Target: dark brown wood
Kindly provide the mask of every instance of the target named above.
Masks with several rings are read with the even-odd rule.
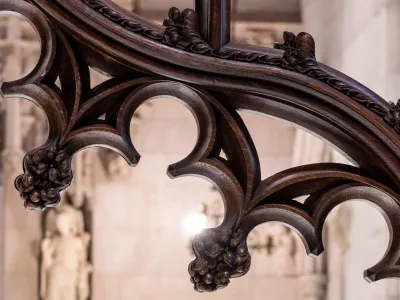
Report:
[[[1,90],[5,97],[24,97],[40,106],[47,115],[50,131],[48,140],[43,146],[28,153],[24,159],[24,174],[16,178],[16,186],[28,209],[39,210],[58,204],[60,194],[72,181],[71,159],[76,152],[91,146],[102,146],[113,149],[124,157],[130,165],[137,165],[140,157],[129,134],[129,123],[136,109],[150,98],[166,95],[179,99],[189,108],[198,124],[198,142],[187,157],[167,168],[171,178],[187,175],[201,176],[212,181],[223,196],[226,216],[220,226],[203,231],[193,239],[193,248],[196,258],[189,266],[190,277],[197,291],[213,291],[227,286],[231,278],[242,276],[250,269],[251,260],[246,243],[249,232],[259,224],[270,221],[282,222],[299,233],[310,256],[323,252],[322,227],[327,215],[336,205],[351,199],[364,199],[380,209],[390,228],[391,240],[388,250],[381,262],[365,272],[365,278],[370,281],[391,277],[400,277],[400,142],[400,104],[390,104],[354,80],[318,62],[315,56],[315,42],[308,33],[284,33],[283,43],[272,49],[229,43],[230,1],[197,1],[196,10],[171,8],[163,28],[124,10],[109,0],[30,0],[31,4],[15,0],[2,0],[0,10],[18,12],[32,22],[41,37],[42,53],[36,68],[23,79],[2,84]],[[314,164],[286,170],[266,179],[261,178],[260,165],[256,149],[238,110],[246,110],[277,117],[305,128],[333,144],[355,162],[357,167],[334,164]],[[89,66],[108,74],[111,78],[93,89],[90,88]],[[303,205],[293,199],[306,195],[307,199]],[[60,79],[61,90],[55,84],[56,77]],[[223,150],[227,158],[219,156]]]
[[[198,16],[199,32],[204,41],[205,41],[210,45],[213,50],[217,50],[228,44],[230,40],[231,28],[231,0],[195,0],[195,11]]]
[[[214,1],[210,1],[210,20],[209,39],[209,43],[214,50],[219,49],[228,44],[230,40],[231,28],[231,0],[216,0]]]
[[[203,40],[207,41],[209,40],[210,14],[210,10],[209,0],[194,0],[195,11],[198,16],[199,30],[199,32]]]

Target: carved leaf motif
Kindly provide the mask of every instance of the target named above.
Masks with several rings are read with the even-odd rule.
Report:
[[[400,133],[400,99],[396,104],[392,103],[391,102],[391,107],[389,111],[385,116],[384,118],[386,122],[387,122],[392,126],[393,126],[396,131]]]
[[[103,2],[98,0],[81,0],[86,4],[100,13],[112,21],[118,23],[123,27],[133,32],[147,37],[153,40],[159,41],[163,41],[163,36],[156,31],[140,23],[126,17],[109,7]]]

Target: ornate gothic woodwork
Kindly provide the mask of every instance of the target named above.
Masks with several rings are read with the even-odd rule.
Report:
[[[378,207],[387,221],[391,236],[389,247],[383,259],[364,273],[365,278],[370,281],[400,276],[400,180],[399,105],[390,104],[354,80],[316,61],[314,39],[307,33],[284,33],[284,41],[273,49],[229,43],[229,0],[196,1],[196,10],[171,8],[163,27],[147,21],[119,7],[109,0],[32,0],[28,1],[1,0],[0,10],[20,13],[32,23],[40,36],[42,51],[36,68],[24,78],[3,84],[1,90],[5,97],[23,97],[37,104],[47,115],[50,131],[46,144],[28,153],[23,161],[24,173],[15,180],[27,208],[40,210],[58,203],[60,194],[72,181],[71,159],[76,152],[91,146],[103,146],[114,150],[123,156],[130,165],[138,164],[140,157],[130,136],[130,122],[135,110],[150,98],[167,95],[184,102],[198,123],[198,141],[191,153],[185,158],[169,167],[168,173],[172,178],[188,175],[200,176],[213,182],[224,198],[225,218],[219,227],[205,230],[194,238],[193,247],[196,258],[189,266],[190,277],[197,291],[213,291],[227,286],[231,278],[242,276],[249,270],[251,262],[246,243],[247,236],[254,227],[264,222],[279,221],[296,231],[302,239],[308,254],[317,255],[323,251],[322,228],[326,217],[333,208],[346,200],[363,199]],[[357,167],[335,164],[313,164],[287,170],[262,180],[257,152],[245,125],[238,114],[237,110],[246,110],[276,117],[305,128],[333,144],[351,159]],[[89,66],[111,77],[91,90],[89,83]],[[304,204],[293,200],[308,195]],[[58,77],[61,83],[61,89],[54,83]],[[227,158],[219,157],[222,150]]]

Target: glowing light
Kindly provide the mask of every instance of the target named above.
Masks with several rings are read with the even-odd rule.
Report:
[[[207,218],[205,214],[201,213],[196,213],[198,214],[193,214],[186,217],[183,223],[183,228],[186,233],[191,235],[192,236],[193,236],[200,232],[205,228],[206,228],[207,222]]]

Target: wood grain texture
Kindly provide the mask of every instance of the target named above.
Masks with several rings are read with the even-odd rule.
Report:
[[[390,104],[351,78],[317,62],[313,37],[306,33],[284,33],[284,42],[273,49],[229,43],[229,1],[197,1],[196,10],[171,8],[163,28],[122,9],[110,0],[30,0],[31,4],[14,0],[2,0],[0,10],[19,12],[37,28],[42,44],[42,54],[36,67],[26,78],[2,84],[1,90],[5,97],[24,97],[42,108],[48,118],[50,130],[48,141],[43,146],[28,153],[24,160],[24,174],[17,178],[16,185],[27,208],[40,210],[58,203],[60,194],[72,181],[71,159],[75,153],[87,147],[100,146],[111,148],[123,156],[130,165],[136,165],[140,158],[129,133],[130,120],[137,108],[152,97],[169,96],[182,102],[190,110],[198,125],[198,141],[187,157],[167,168],[171,178],[189,175],[200,176],[213,182],[223,196],[226,216],[219,227],[205,230],[194,237],[193,248],[196,258],[189,266],[190,277],[197,291],[213,291],[226,287],[232,279],[248,273],[251,261],[246,242],[247,236],[254,227],[264,222],[280,221],[299,233],[310,256],[323,252],[322,227],[328,213],[337,205],[347,200],[363,199],[377,207],[387,220],[391,236],[389,248],[383,259],[365,272],[365,278],[370,281],[399,276],[400,240],[400,145],[399,141],[400,115],[399,104]],[[277,117],[307,129],[333,145],[353,161],[356,167],[334,164],[313,164],[287,170],[263,180],[256,148],[244,123],[238,113],[240,109]],[[110,75],[110,79],[91,90],[89,66]],[[308,195],[303,205],[293,199]],[[61,89],[55,85],[56,78],[60,79]],[[227,158],[219,157],[222,149]]]

